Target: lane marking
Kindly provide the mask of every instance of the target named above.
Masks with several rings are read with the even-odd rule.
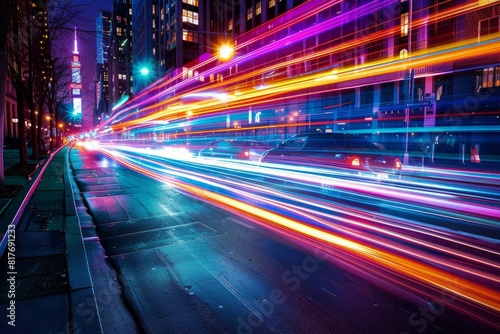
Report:
[[[229,217],[227,218],[226,219],[238,224],[245,227],[249,229],[255,229],[255,227],[249,224],[243,222],[239,220],[234,219],[234,218]]]

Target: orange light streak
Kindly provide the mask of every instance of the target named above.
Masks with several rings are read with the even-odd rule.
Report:
[[[469,302],[481,305],[493,312],[500,312],[500,292],[478,284],[466,278],[458,277],[456,273],[451,273],[444,270],[416,260],[408,258],[356,241],[341,236],[317,227],[309,225],[297,220],[245,203],[233,198],[204,189],[152,171],[146,168],[131,163],[121,157],[108,151],[102,151],[122,164],[143,174],[170,184],[186,192],[237,213],[247,218],[271,225],[287,231],[292,231],[297,234],[329,246],[339,250],[345,251],[362,259],[379,265],[394,272],[398,275],[427,284],[460,297]],[[317,221],[325,225],[330,224],[317,216]]]

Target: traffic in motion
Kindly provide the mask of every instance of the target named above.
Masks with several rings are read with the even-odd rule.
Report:
[[[180,193],[214,206],[246,221],[240,224],[252,229],[259,228],[279,236],[318,259],[361,280],[363,285],[376,287],[407,304],[406,311],[401,332],[420,332],[426,329],[432,331],[453,331],[445,327],[454,321],[457,326],[470,326],[493,332],[498,331],[500,322],[499,261],[500,174],[496,173],[448,170],[429,167],[403,168],[399,178],[385,178],[378,175],[354,174],[339,168],[272,163],[267,165],[253,160],[203,157],[181,148],[165,147],[154,148],[113,143],[89,141],[79,148],[80,152],[101,161],[111,161],[169,186]],[[258,327],[263,332],[272,332],[272,315],[266,313],[272,305],[274,311],[282,295],[267,296],[267,308],[255,307],[242,296],[234,293],[256,318],[235,318],[229,321],[217,317],[217,322],[229,332],[250,332]],[[307,264],[299,277],[283,274],[280,279],[289,283],[288,288],[295,292],[305,276],[315,276],[317,263]],[[142,242],[133,247],[134,252],[166,245],[157,240],[149,243]],[[109,244],[106,250],[109,256],[125,256],[116,245]],[[326,314],[335,313],[337,307],[321,305]],[[109,217],[110,225],[120,224],[119,218]],[[270,250],[266,257],[278,256]],[[273,329],[281,333],[285,329],[278,327]],[[352,333],[361,332],[361,328],[353,329]],[[235,227],[226,226],[228,232]],[[219,328],[213,332],[225,332]],[[133,237],[126,242],[133,243]]]

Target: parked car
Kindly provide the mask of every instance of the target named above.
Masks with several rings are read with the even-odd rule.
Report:
[[[261,154],[270,148],[263,142],[251,140],[229,139],[222,139],[220,140],[216,140],[208,145],[210,146],[199,151],[198,156],[202,157],[236,159],[255,161],[259,161]]]
[[[384,178],[389,177],[399,177],[402,171],[402,164],[398,157],[392,154],[381,145],[373,143],[358,135],[342,133],[305,133],[296,135],[268,150],[262,154],[260,162],[263,167],[268,163],[292,164],[292,165],[334,168],[351,173],[363,175],[368,174]]]

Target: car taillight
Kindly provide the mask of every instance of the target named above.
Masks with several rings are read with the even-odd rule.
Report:
[[[396,159],[394,163],[395,167],[396,170],[400,170],[402,169],[402,165],[399,159]]]
[[[354,166],[360,166],[360,159],[356,157],[357,158],[352,158],[351,161],[351,165]]]

